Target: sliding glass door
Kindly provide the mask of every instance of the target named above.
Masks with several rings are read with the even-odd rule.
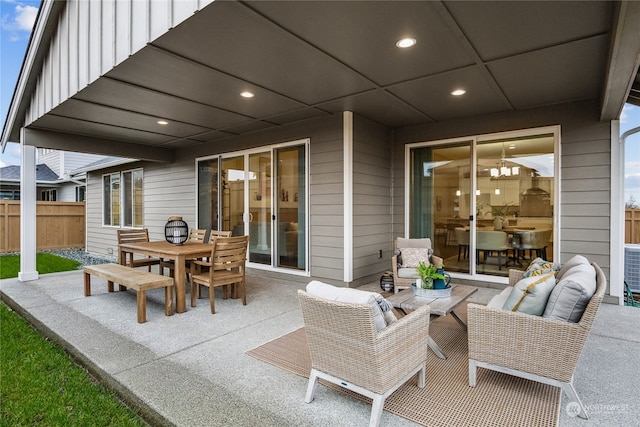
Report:
[[[409,236],[413,238],[430,237],[435,255],[445,258],[447,271],[469,272],[469,239],[471,203],[471,141],[458,141],[451,144],[433,145],[414,148],[410,150],[409,221]]]
[[[412,238],[431,237],[435,255],[443,257],[447,272],[475,274],[507,277],[509,268],[525,268],[536,256],[552,261],[554,254],[556,180],[558,133],[554,127],[541,130],[524,131],[473,137],[465,140],[439,141],[408,146],[407,234]]]
[[[198,161],[198,223],[200,228],[231,230],[233,235],[249,235],[248,261],[256,267],[260,266],[303,271],[307,270],[307,240],[306,236],[307,222],[307,144],[291,144],[260,151],[232,154]]]

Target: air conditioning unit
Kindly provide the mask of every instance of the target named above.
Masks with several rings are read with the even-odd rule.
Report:
[[[634,293],[636,292],[640,293],[640,244],[627,244],[625,247],[624,270],[624,279]]]

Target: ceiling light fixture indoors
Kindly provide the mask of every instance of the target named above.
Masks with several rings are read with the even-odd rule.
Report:
[[[519,166],[515,166],[511,167],[506,166],[506,158],[504,144],[503,142],[501,157],[501,161],[496,168],[491,168],[490,173],[491,177],[499,178],[500,177],[506,177],[514,175],[519,175]]]
[[[244,91],[240,93],[241,96],[245,98],[250,98],[254,97],[254,94],[252,92],[246,91]]]
[[[465,94],[466,94],[466,90],[462,89],[456,89],[451,92],[451,95],[456,96],[461,96]]]
[[[401,39],[396,42],[396,46],[399,48],[408,48],[413,46],[417,43],[416,39],[412,38],[405,38]]]

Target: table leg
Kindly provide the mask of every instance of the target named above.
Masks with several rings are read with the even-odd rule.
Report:
[[[90,274],[86,272],[84,274],[84,297],[89,296],[91,295],[91,291]]]
[[[186,286],[185,282],[186,270],[185,264],[186,260],[186,256],[182,256],[178,255],[175,260],[175,268],[174,279],[176,291],[176,312],[181,313],[186,311]]]
[[[431,349],[436,355],[438,357],[442,359],[447,359],[446,355],[445,355],[437,344],[430,335],[428,341],[428,345]]]
[[[467,330],[467,325],[465,321],[455,313],[456,312],[452,310],[451,313],[454,319],[466,330]]]

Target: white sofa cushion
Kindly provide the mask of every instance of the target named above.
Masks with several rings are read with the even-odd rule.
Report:
[[[551,293],[542,316],[576,323],[580,321],[581,317],[596,289],[596,276],[594,267],[590,265],[585,257],[585,262],[579,262],[566,270]]]
[[[539,316],[543,314],[550,295],[556,283],[554,274],[550,273],[542,276],[534,276],[522,279],[516,283],[502,309],[521,312]]]
[[[492,308],[497,308],[501,309],[504,305],[512,291],[513,288],[510,286],[508,286],[499,294],[493,297],[487,305],[487,307]]]
[[[357,289],[338,287],[314,280],[307,285],[306,290],[309,294],[330,300],[335,301],[359,304],[369,304],[373,309],[374,320],[377,332],[383,329],[388,325],[392,323],[397,319],[391,310],[387,311],[383,313],[378,300],[385,301],[383,297],[377,293],[365,291]]]

